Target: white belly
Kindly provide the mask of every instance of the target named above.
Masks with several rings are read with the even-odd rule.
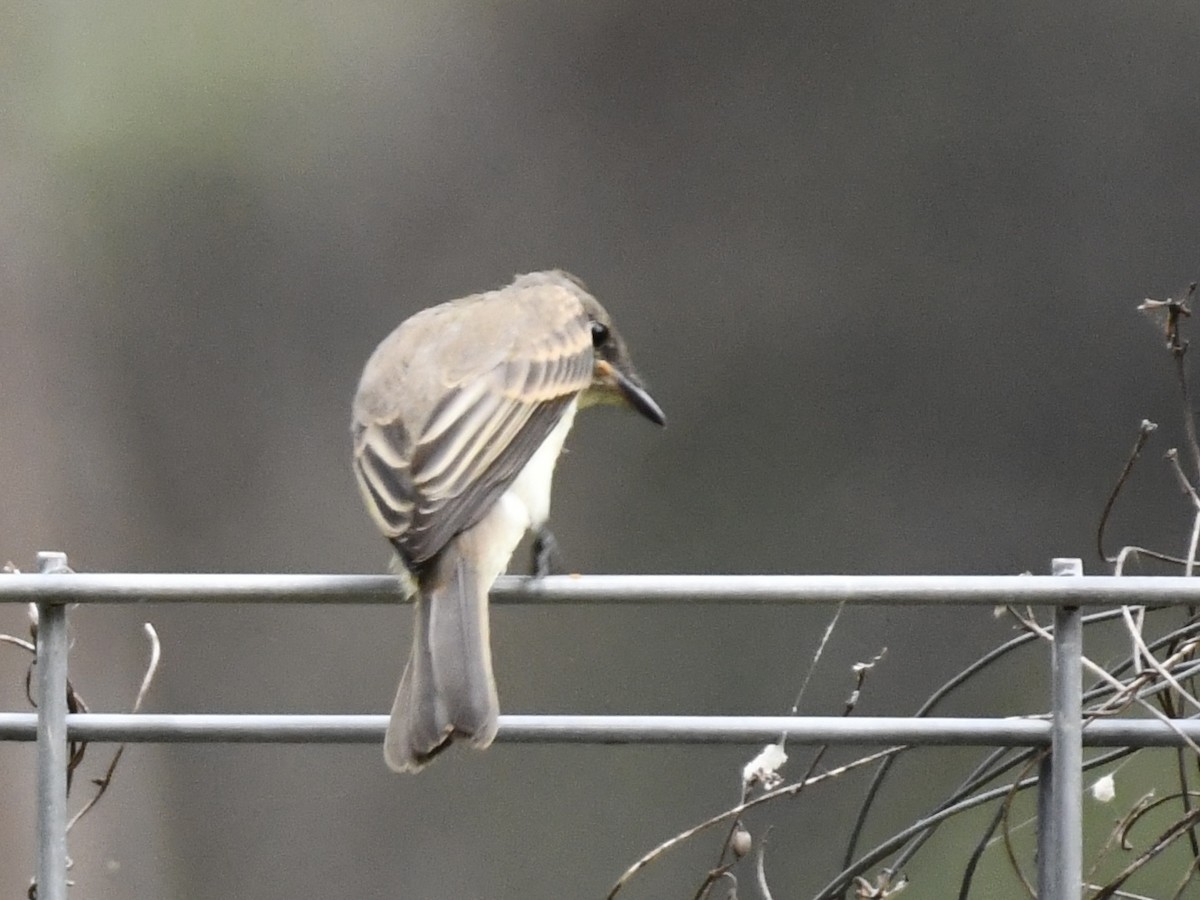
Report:
[[[577,401],[572,401],[556,426],[492,509],[474,528],[487,530],[488,559],[482,562],[481,570],[489,583],[507,568],[511,555],[528,529],[545,523],[549,517],[552,481],[554,468],[577,411]]]

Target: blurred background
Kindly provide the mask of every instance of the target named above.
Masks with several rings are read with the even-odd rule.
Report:
[[[554,524],[568,568],[586,573],[1046,573],[1052,556],[1081,556],[1095,573],[1094,526],[1143,416],[1162,425],[1114,518],[1112,537],[1182,551],[1190,519],[1160,455],[1182,438],[1169,358],[1136,303],[1176,293],[1200,275],[1200,99],[1192,60],[1200,35],[1200,8],[1191,2],[955,3],[453,2],[325,3],[15,2],[0,8],[0,555],[30,569],[37,549],[63,549],[81,571],[381,572],[388,552],[361,506],[349,468],[349,402],[367,354],[402,318],[429,304],[506,283],[514,273],[560,265],[581,276],[615,316],[670,424],[664,432],[612,409],[581,417],[557,473]],[[376,747],[135,746],[129,747],[110,794],[72,835],[77,897],[597,898],[643,850],[736,801],[740,770],[756,748],[505,747],[450,754],[417,778],[391,775]],[[830,614],[828,609],[507,608],[492,616],[497,670],[504,712],[784,714]],[[157,625],[165,656],[148,711],[385,713],[410,642],[405,608],[84,608],[73,613],[72,679],[95,711],[126,709],[145,665],[141,621]],[[858,709],[865,714],[908,714],[942,681],[1013,630],[982,610],[847,610],[801,710],[836,714],[852,684],[849,665],[889,648]],[[809,896],[834,872],[863,782],[849,780],[758,815],[775,826],[766,863],[776,896]],[[33,867],[33,748],[0,746],[0,896],[22,896]],[[934,750],[909,759],[868,834],[881,838],[931,806],[941,780],[976,755]],[[946,706],[946,713],[1007,714],[1045,709],[1047,675],[1040,649]],[[715,834],[667,858],[629,888],[628,897],[690,897],[717,853]],[[0,709],[23,709],[24,657],[0,646]],[[915,897],[950,897],[958,875],[928,861],[911,866]],[[962,861],[979,830],[944,835],[943,859]],[[0,632],[25,633],[24,610],[0,607]],[[1013,889],[981,880],[978,896],[1012,897]]]

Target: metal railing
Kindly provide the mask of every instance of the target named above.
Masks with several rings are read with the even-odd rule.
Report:
[[[501,715],[497,741],[536,743],[755,743],[780,739],[806,744],[1012,746],[1052,748],[1040,771],[1038,807],[1038,895],[1046,900],[1079,900],[1082,882],[1082,746],[1124,747],[1177,746],[1200,738],[1199,720],[1096,720],[1082,727],[1082,607],[1129,605],[1200,605],[1200,578],[1083,576],[1080,560],[1054,560],[1053,576],[552,576],[540,579],[500,578],[491,594],[494,603],[741,604],[963,605],[993,607],[1006,604],[1056,607],[1052,659],[1052,713],[1050,718],[789,717]],[[33,603],[38,609],[36,713],[0,712],[0,741],[37,741],[37,878],[39,900],[67,900],[67,741],[171,742],[354,743],[382,741],[386,715],[69,714],[67,710],[67,605],[79,603],[394,603],[399,595],[396,580],[387,576],[191,574],[71,574],[62,553],[40,553],[38,573],[0,576],[0,603]]]

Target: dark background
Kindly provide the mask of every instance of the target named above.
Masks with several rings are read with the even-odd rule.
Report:
[[[586,572],[1001,573],[1048,571],[1051,556],[1080,555],[1096,573],[1093,528],[1143,415],[1163,425],[1114,522],[1114,537],[1182,550],[1190,516],[1158,457],[1181,438],[1169,359],[1134,307],[1199,277],[1200,8],[1190,2],[1007,3],[345,3],[17,3],[0,12],[0,557],[30,568],[36,549],[64,549],[86,571],[377,572],[388,554],[361,507],[348,466],[348,404],[365,357],[390,328],[422,306],[507,282],[514,273],[560,265],[583,277],[616,318],[670,424],[665,432],[610,409],[580,419],[557,477],[554,524],[570,569]],[[455,753],[415,779],[389,774],[376,747],[137,746],[129,749],[110,795],[72,837],[78,897],[549,898],[601,896],[627,864],[658,841],[732,803],[749,748],[495,747],[486,754]],[[503,608],[492,619],[505,712],[785,713],[830,613],[827,609]],[[165,643],[162,669],[149,711],[385,712],[410,639],[403,609],[245,607],[87,608],[74,613],[73,679],[96,710],[125,709],[144,664],[140,621],[153,620]],[[985,611],[846,612],[801,711],[835,714],[851,685],[850,664],[890,648],[859,709],[866,714],[907,714],[942,680],[1012,631]],[[775,823],[767,865],[777,897],[813,894],[831,875],[862,782],[846,782],[756,818]],[[0,748],[0,895],[21,896],[32,867],[32,747]],[[1036,651],[946,708],[961,715],[1043,710],[1046,670]],[[907,763],[871,834],[892,831],[932,804],[935,777],[975,757],[933,750]],[[690,897],[716,849],[715,834],[650,870],[629,897]],[[930,861],[912,866],[914,897],[946,897],[983,818],[948,833]],[[0,652],[0,701],[22,709],[20,653]],[[0,608],[0,630],[24,631],[22,610]],[[982,880],[979,896],[1015,897],[1013,884]],[[995,847],[986,872],[1006,869]]]

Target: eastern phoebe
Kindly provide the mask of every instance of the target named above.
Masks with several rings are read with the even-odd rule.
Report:
[[[391,713],[384,746],[385,762],[396,771],[416,771],[461,736],[480,749],[492,743],[498,727],[498,704],[491,663],[487,601],[489,589],[528,529],[543,530],[549,511],[553,469],[578,408],[601,403],[625,403],[655,423],[664,424],[664,413],[642,386],[607,312],[574,276],[557,270],[519,275],[508,287],[441,304],[413,315],[383,340],[366,363],[354,400],[352,431],[355,475],[368,510],[394,548],[407,589],[416,598],[413,646]]]

